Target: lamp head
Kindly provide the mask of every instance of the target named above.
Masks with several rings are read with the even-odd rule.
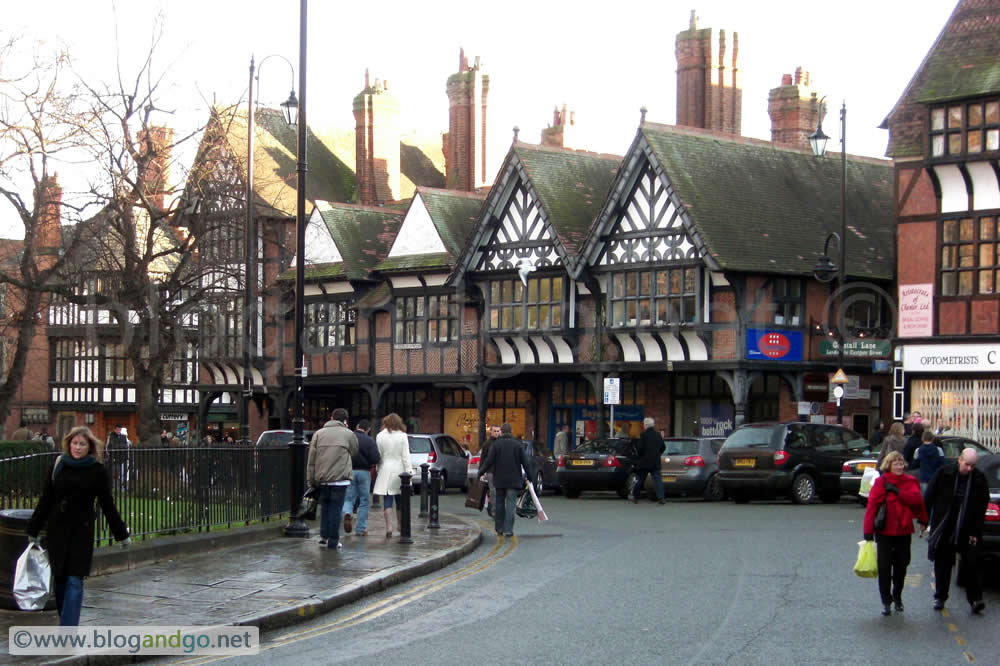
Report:
[[[825,153],[827,143],[830,137],[825,134],[822,129],[822,123],[819,121],[816,131],[807,138],[814,155],[817,157],[823,157]]]
[[[830,282],[837,274],[838,270],[836,265],[834,265],[829,256],[825,254],[820,257],[820,258],[813,270],[815,278],[823,283]]]
[[[299,105],[294,90],[292,90],[288,99],[280,104],[287,124],[290,128],[295,128],[298,123],[298,117]]]

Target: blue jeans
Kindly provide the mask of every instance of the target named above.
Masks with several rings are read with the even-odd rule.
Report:
[[[638,499],[644,485],[646,475],[649,474],[654,485],[657,500],[664,500],[664,489],[661,470],[645,470],[639,469],[637,472],[637,481],[632,493],[633,499]]]
[[[320,534],[322,538],[326,538],[328,548],[336,548],[339,541],[339,533],[345,496],[348,486],[340,485],[322,485],[320,493],[320,501],[322,509]]]
[[[343,514],[348,515],[352,513],[355,499],[359,499],[358,518],[356,527],[357,531],[366,531],[369,511],[369,495],[371,476],[369,470],[352,470],[351,485],[347,487],[347,491],[344,502]]]
[[[78,626],[83,598],[83,578],[79,576],[55,577],[55,588],[57,607],[60,620],[60,626]]]
[[[513,533],[513,526],[515,518],[515,506],[519,490],[511,488],[507,489],[496,488],[495,493],[496,498],[494,512],[495,527],[496,531],[509,535]]]

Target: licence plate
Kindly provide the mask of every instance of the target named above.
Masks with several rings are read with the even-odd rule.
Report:
[[[754,468],[756,463],[756,458],[733,458],[733,467],[745,467]]]
[[[669,476],[663,475],[661,480],[665,483],[669,483],[676,482],[677,478],[674,476]]]
[[[572,466],[583,467],[589,467],[593,465],[593,462],[589,460],[581,460],[575,459],[570,461]]]
[[[856,467],[860,470],[870,469],[875,468],[876,462],[867,462],[865,463],[858,463]]]

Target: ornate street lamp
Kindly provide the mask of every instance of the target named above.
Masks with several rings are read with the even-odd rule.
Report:
[[[838,290],[841,296],[838,300],[837,314],[838,369],[843,369],[844,361],[844,327],[842,307],[842,297],[845,286],[847,255],[846,241],[847,237],[846,206],[846,100],[842,105],[840,114],[841,128],[841,180],[840,197],[841,231],[839,236],[835,233],[828,235],[824,245],[824,252],[814,270],[815,277],[824,283],[831,280],[835,271],[838,273]],[[829,138],[822,130],[822,121],[825,97],[819,102],[819,119],[816,132],[808,137],[809,142],[815,156],[823,158]],[[829,256],[829,242],[832,237],[838,237],[840,249],[840,258],[839,267],[834,265]],[[842,424],[842,401],[838,398],[837,405],[837,423]]]
[[[284,529],[284,536],[306,538],[310,532],[303,519],[298,517],[298,507],[305,489],[307,446],[304,440],[304,393],[303,380],[306,373],[304,355],[304,277],[305,255],[307,154],[306,149],[307,127],[306,113],[307,97],[307,0],[300,0],[299,65],[300,78],[297,160],[296,262],[294,328],[295,343],[294,358],[295,388],[293,424],[293,438],[289,445],[291,461],[290,508],[289,522]]]
[[[249,67],[248,118],[248,139],[246,191],[246,227],[244,231],[245,258],[243,317],[243,385],[240,416],[240,440],[245,446],[250,444],[249,408],[253,393],[251,358],[251,344],[254,339],[253,330],[255,295],[257,279],[256,270],[257,235],[255,230],[253,213],[254,201],[254,160],[255,114],[254,83],[259,89],[260,79],[260,71],[266,61],[273,57],[281,58],[289,65],[292,77],[292,90],[288,99],[280,105],[286,121],[292,128],[297,124],[298,104],[294,90],[294,69],[287,59],[279,55],[269,55],[264,58],[256,69],[253,56]]]

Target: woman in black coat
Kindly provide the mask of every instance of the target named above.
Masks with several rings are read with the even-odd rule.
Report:
[[[94,524],[96,517],[94,502],[97,498],[116,540],[128,545],[130,541],[128,531],[119,514],[110,491],[110,476],[100,461],[101,453],[100,443],[86,426],[73,428],[62,440],[63,453],[57,457],[50,472],[40,501],[34,511],[27,528],[28,537],[36,541],[42,528],[46,527],[48,553],[54,579],[57,605],[61,626],[78,626],[83,597],[83,578],[90,574],[95,538]]]

